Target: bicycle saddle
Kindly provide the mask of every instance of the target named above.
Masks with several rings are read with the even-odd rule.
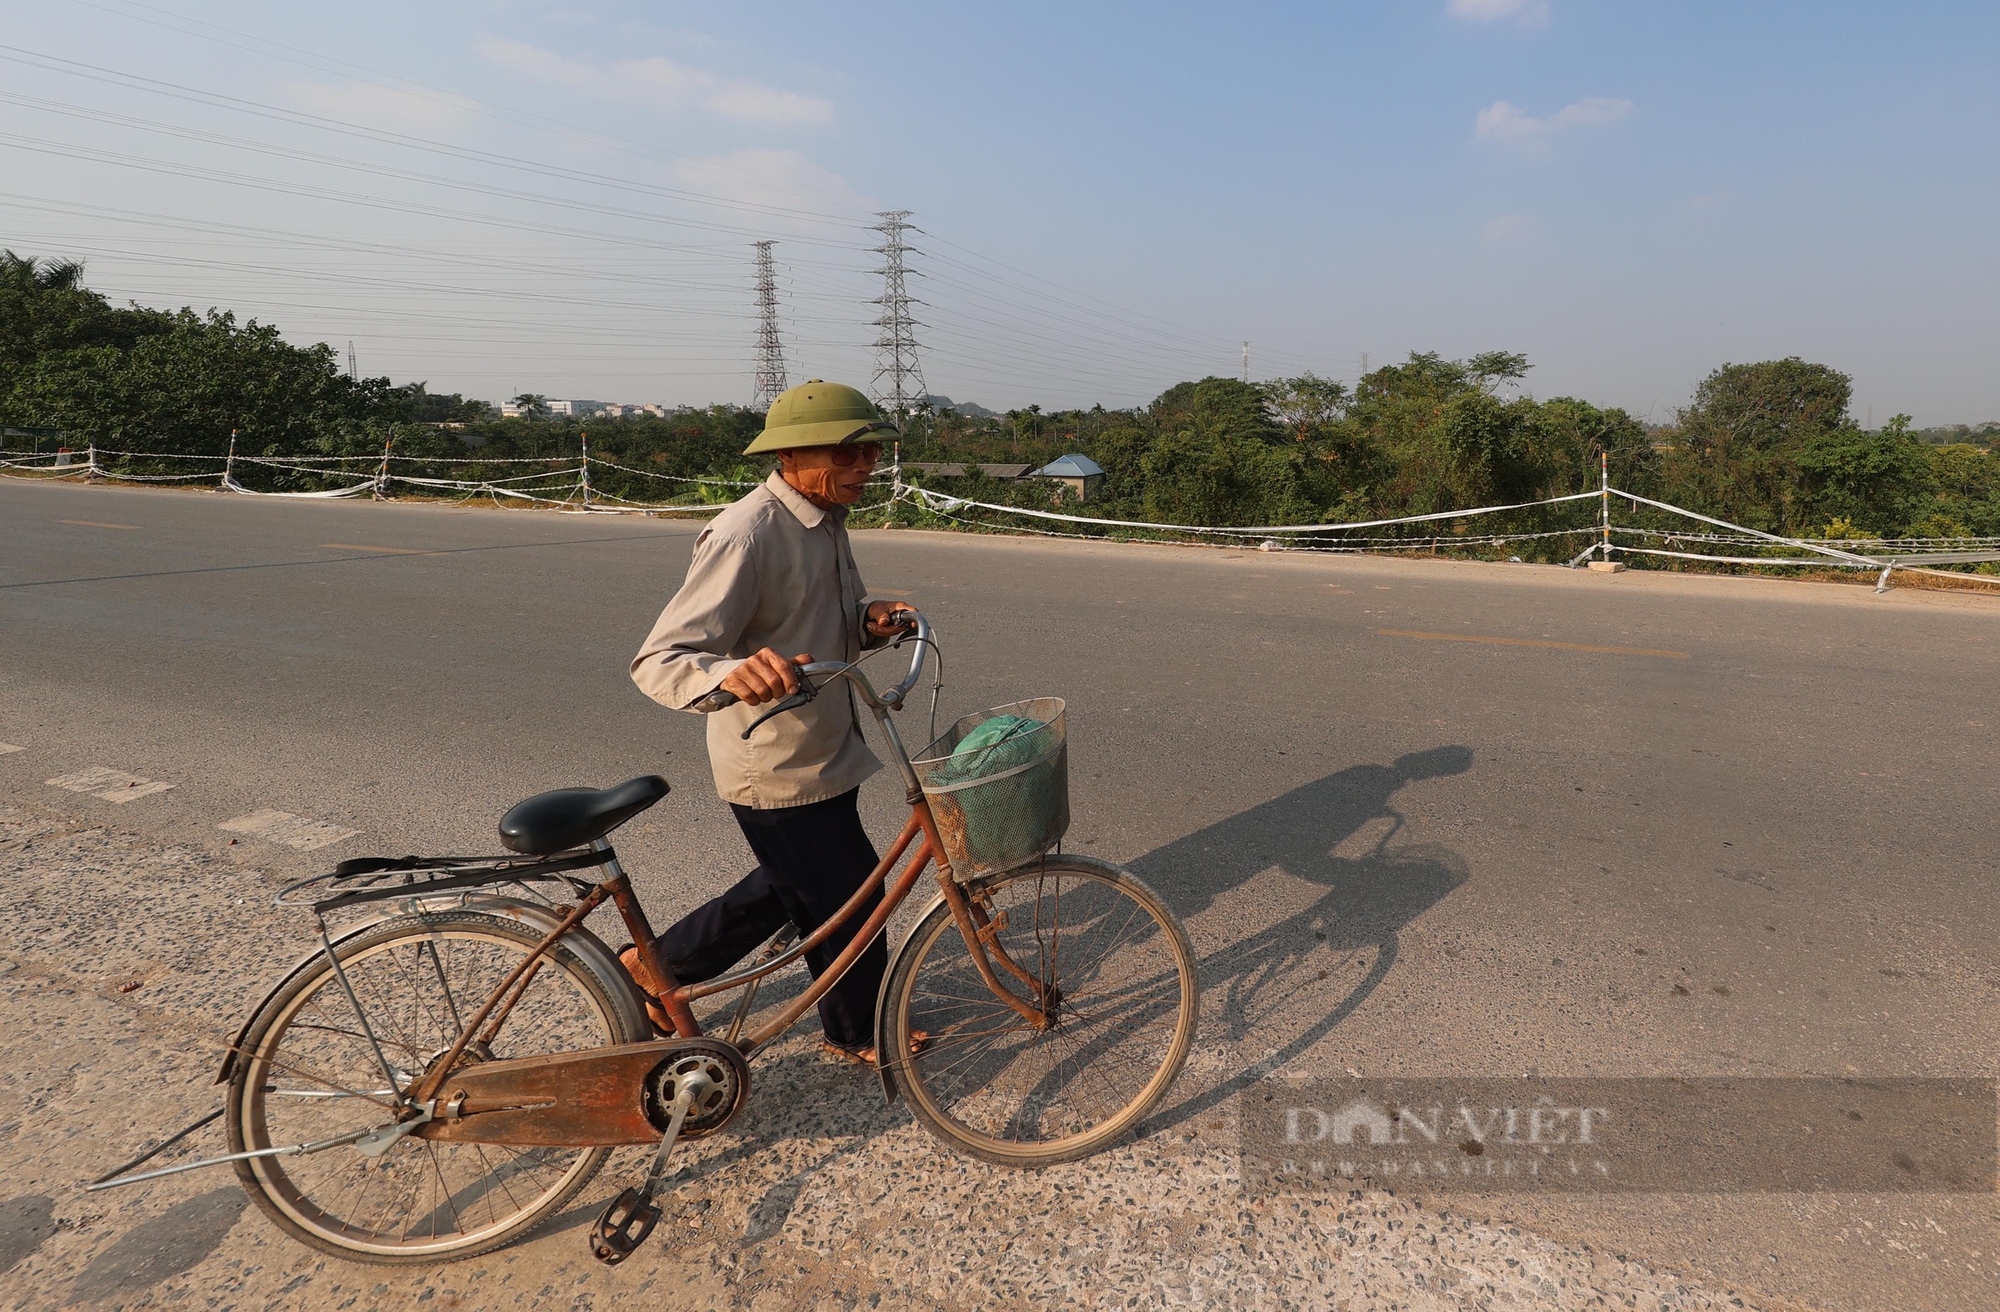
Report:
[[[545,855],[581,846],[599,838],[659,801],[671,791],[666,780],[657,776],[641,776],[607,789],[568,788],[543,792],[518,803],[507,811],[498,824],[502,845],[513,851],[530,855]]]

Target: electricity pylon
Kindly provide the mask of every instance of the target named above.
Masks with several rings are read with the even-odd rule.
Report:
[[[753,409],[767,409],[771,402],[788,387],[786,364],[779,335],[777,315],[777,294],[772,254],[773,240],[755,241],[757,279],[756,288],[759,319]]]
[[[875,324],[880,331],[876,342],[877,362],[872,385],[876,402],[900,420],[926,395],[914,329],[924,326],[912,317],[911,307],[922,304],[907,293],[906,279],[917,274],[906,265],[906,257],[914,251],[906,244],[905,233],[919,231],[906,222],[911,211],[899,210],[877,213],[882,221],[870,229],[883,234],[884,245],[872,249],[885,259],[878,272],[884,277],[884,293],[874,302],[883,308]]]

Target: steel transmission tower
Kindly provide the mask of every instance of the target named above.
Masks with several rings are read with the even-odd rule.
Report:
[[[914,250],[905,243],[905,233],[919,231],[906,222],[911,211],[897,210],[877,213],[882,221],[870,229],[883,234],[884,245],[872,249],[885,258],[879,272],[884,278],[884,294],[874,302],[883,308],[875,324],[881,330],[875,343],[877,363],[872,381],[876,402],[900,419],[926,395],[914,329],[924,326],[911,316],[911,307],[922,304],[908,294],[905,280],[915,272],[907,268],[906,258]]]
[[[753,409],[767,409],[772,401],[788,387],[786,364],[779,335],[777,315],[777,294],[772,253],[773,240],[755,241],[757,279],[756,288],[759,319]]]

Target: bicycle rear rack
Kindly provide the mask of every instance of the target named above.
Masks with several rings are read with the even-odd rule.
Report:
[[[592,886],[590,881],[573,877],[566,872],[613,863],[616,851],[607,845],[601,849],[582,848],[549,856],[526,859],[506,857],[362,857],[341,862],[333,871],[295,882],[280,890],[274,898],[276,905],[310,910],[319,915],[348,906],[502,883],[562,882],[579,897]]]

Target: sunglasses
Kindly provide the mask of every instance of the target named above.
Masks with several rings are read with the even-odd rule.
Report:
[[[850,468],[863,463],[870,465],[878,463],[882,453],[882,444],[874,442],[865,442],[851,445],[843,444],[830,448],[830,459],[834,465],[843,468]]]

